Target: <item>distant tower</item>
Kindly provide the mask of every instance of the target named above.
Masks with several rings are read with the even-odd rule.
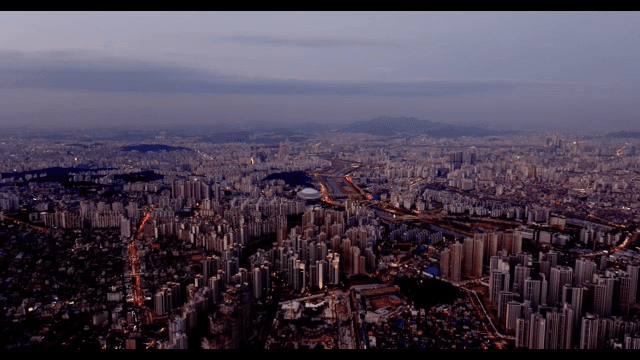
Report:
[[[449,154],[450,162],[453,167],[454,171],[456,169],[460,169],[463,161],[463,153],[461,152],[454,152]]]
[[[477,149],[475,146],[471,146],[473,147],[470,147],[469,152],[470,155],[469,160],[471,165],[475,165],[477,162]]]
[[[219,203],[221,202],[221,187],[220,183],[216,182],[213,186],[213,189],[215,198],[214,200]]]

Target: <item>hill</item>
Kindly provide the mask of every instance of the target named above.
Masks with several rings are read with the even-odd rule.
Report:
[[[426,135],[434,137],[443,137],[454,138],[464,136],[481,136],[498,135],[505,132],[473,126],[456,125],[404,117],[393,118],[389,117],[380,117],[367,121],[355,122],[344,126],[342,130],[346,132],[358,132],[384,136],[403,135]]]
[[[610,138],[640,138],[640,132],[618,131],[620,132],[615,132],[606,134],[605,137]]]

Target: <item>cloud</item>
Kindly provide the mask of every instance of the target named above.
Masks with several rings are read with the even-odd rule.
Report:
[[[468,81],[356,82],[318,81],[282,79],[251,78],[214,73],[190,67],[171,67],[143,61],[109,58],[80,59],[77,55],[71,56],[67,53],[59,52],[55,54],[6,52],[0,52],[0,88],[11,89],[22,88],[129,92],[215,94],[274,95],[357,95],[391,97],[430,97],[476,93],[492,93],[502,91],[513,91],[531,86],[532,82]]]
[[[249,45],[262,45],[283,46],[306,47],[355,47],[359,46],[378,47],[385,47],[402,48],[407,47],[407,45],[392,41],[368,39],[348,38],[298,38],[271,36],[238,35],[212,39],[215,42],[225,42]]]

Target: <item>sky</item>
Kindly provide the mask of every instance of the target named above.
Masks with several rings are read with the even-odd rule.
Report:
[[[382,116],[409,117],[434,121],[524,129],[594,132],[627,130],[640,131],[640,12],[627,12],[0,12],[0,126],[66,127],[222,124],[258,121],[341,123],[366,120]]]

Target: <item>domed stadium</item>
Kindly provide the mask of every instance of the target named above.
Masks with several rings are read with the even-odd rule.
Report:
[[[304,200],[316,200],[321,198],[323,194],[314,189],[310,188],[305,188],[297,193],[298,197]]]

